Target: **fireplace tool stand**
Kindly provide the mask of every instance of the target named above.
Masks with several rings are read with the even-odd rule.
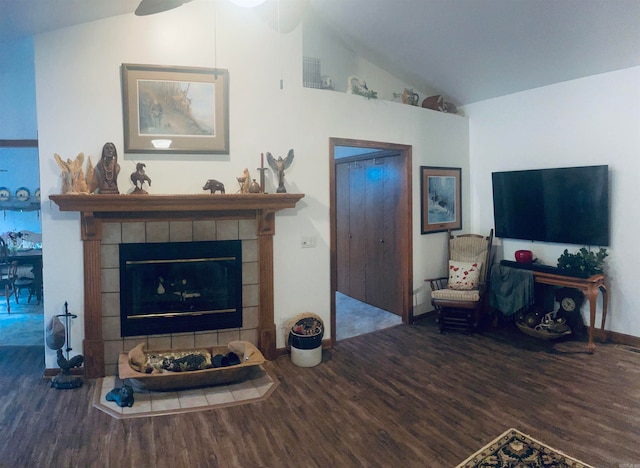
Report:
[[[64,317],[65,335],[65,341],[66,347],[65,349],[66,357],[63,355],[62,346],[57,349],[57,362],[61,370],[60,373],[51,380],[51,387],[59,389],[67,389],[78,388],[82,386],[82,380],[78,377],[71,375],[71,369],[82,365],[84,358],[82,355],[77,355],[69,359],[69,352],[73,350],[70,345],[70,339],[69,324],[71,319],[77,318],[77,315],[68,312],[68,304],[66,301],[64,305],[65,309],[65,314],[57,314],[56,317]]]

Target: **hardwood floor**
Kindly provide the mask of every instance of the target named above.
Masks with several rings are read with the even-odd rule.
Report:
[[[91,401],[97,381],[88,379],[79,390],[55,390],[43,378],[42,347],[0,347],[0,426],[1,430],[0,467],[103,467],[361,467],[452,467],[511,426],[587,463],[601,468],[640,463],[640,350],[613,344],[599,344],[594,355],[587,354],[585,342],[542,343],[513,329],[490,330],[481,335],[439,334],[434,322],[427,320],[411,326],[402,325],[345,340],[324,353],[322,365],[311,368],[295,367],[287,355],[267,364],[281,383],[270,398],[262,402],[204,412],[119,421],[92,407]]]

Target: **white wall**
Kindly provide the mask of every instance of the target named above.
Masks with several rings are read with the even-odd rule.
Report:
[[[54,152],[71,159],[82,151],[96,162],[105,141],[115,142],[122,167],[118,184],[121,192],[129,191],[128,175],[135,170],[135,162],[144,161],[153,183],[151,194],[203,193],[201,188],[205,180],[213,177],[234,188],[236,178],[246,166],[256,177],[260,153],[268,151],[277,156],[293,148],[297,156],[284,181],[289,193],[306,193],[296,208],[277,213],[274,242],[275,296],[275,321],[278,328],[278,346],[285,345],[280,330],[283,321],[305,310],[319,314],[329,329],[330,300],[329,243],[329,137],[373,140],[413,145],[414,281],[416,312],[427,310],[423,278],[443,272],[445,234],[420,235],[419,165],[462,167],[464,180],[468,184],[468,121],[462,117],[380,100],[367,100],[359,96],[302,88],[302,41],[300,28],[280,36],[249,11],[225,2],[193,2],[171,11],[147,17],[124,15],[42,35],[36,38],[36,77],[42,194],[44,199],[61,191],[60,172],[53,159]],[[120,64],[133,63],[228,68],[230,75],[230,154],[210,156],[176,155],[122,155],[123,145]],[[44,253],[44,282],[48,316],[61,312],[65,300],[69,302],[70,312],[80,314],[72,329],[72,345],[78,350],[84,334],[83,313],[83,266],[79,214],[60,212],[55,204],[44,202],[42,213]],[[316,249],[301,249],[301,236],[317,236]],[[469,227],[470,207],[467,194],[463,202],[463,226]],[[47,351],[47,367],[55,367],[52,351]],[[268,174],[267,190],[274,192],[273,174]],[[217,8],[217,31],[213,30],[213,9]],[[280,78],[284,78],[284,90],[279,89]]]
[[[640,297],[634,292],[640,283],[640,251],[637,246],[637,234],[640,229],[638,186],[640,177],[640,68],[632,68],[532,90],[467,106],[465,111],[470,120],[470,136],[472,225],[481,231],[490,229],[493,225],[491,173],[495,171],[608,164],[610,172],[611,240],[607,265],[610,299],[606,329],[634,336],[640,336]],[[500,248],[501,258],[512,260],[516,249],[530,249],[543,263],[555,266],[564,249],[574,252],[581,246],[510,240],[504,239]],[[585,303],[582,315],[588,310]]]
[[[401,94],[405,88],[410,88],[419,94],[419,103],[428,96],[438,94],[434,89],[414,89],[413,85],[407,83],[359,56],[346,44],[336,32],[327,26],[325,22],[311,11],[304,20],[303,47],[303,55],[321,59],[321,74],[331,76],[334,82],[334,90],[341,92],[347,91],[347,85],[348,77],[354,75],[364,80],[367,84],[368,89],[377,92],[377,98],[393,101],[401,102],[401,98],[394,97],[394,93]]]

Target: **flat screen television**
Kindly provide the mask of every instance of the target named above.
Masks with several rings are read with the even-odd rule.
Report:
[[[609,246],[609,178],[607,165],[498,172],[492,173],[495,232],[496,237],[593,246]]]

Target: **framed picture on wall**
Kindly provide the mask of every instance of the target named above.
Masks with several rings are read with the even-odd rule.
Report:
[[[124,123],[124,153],[229,153],[229,74],[225,69],[178,67],[134,64],[122,64],[123,119]]]
[[[421,233],[426,234],[450,230],[458,230],[462,228],[461,215],[461,168],[429,167],[421,165]]]

